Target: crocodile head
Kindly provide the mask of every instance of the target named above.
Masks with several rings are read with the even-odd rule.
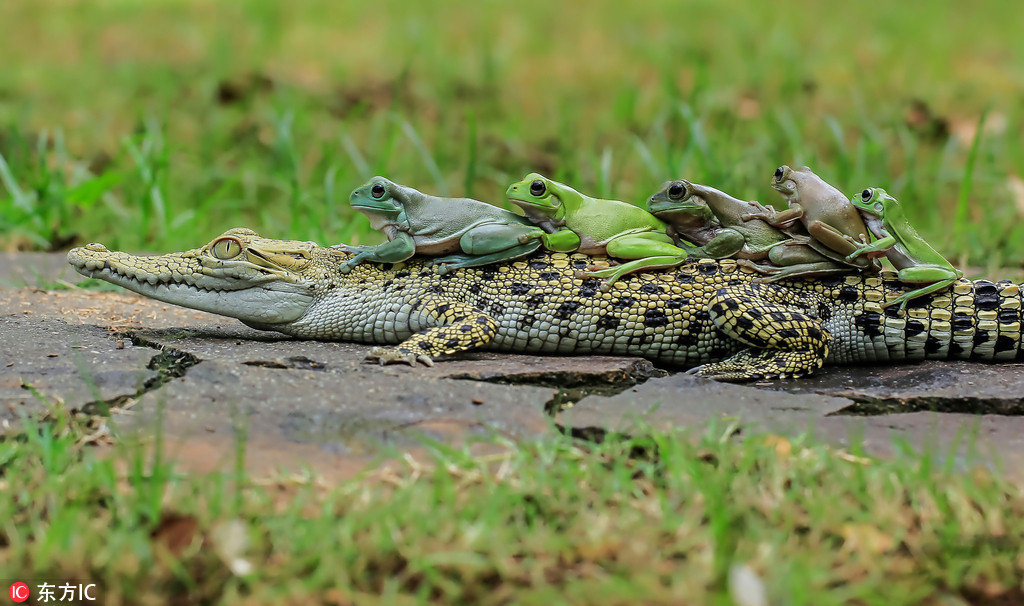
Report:
[[[319,258],[325,254],[337,256],[337,263],[344,261],[349,254],[322,248],[311,242],[263,239],[253,230],[235,227],[201,248],[158,256],[138,256],[109,250],[101,244],[94,243],[68,251],[67,261],[81,274],[109,282],[154,299],[191,308],[236,318],[253,327],[271,329],[294,322],[307,313],[315,298],[316,291],[324,282],[325,269],[330,265]]]

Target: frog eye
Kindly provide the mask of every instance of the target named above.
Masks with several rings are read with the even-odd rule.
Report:
[[[542,180],[538,179],[533,181],[530,186],[530,191],[529,189],[531,195],[537,197],[543,196],[547,190],[546,185]]]
[[[670,199],[675,200],[679,200],[683,198],[687,192],[686,187],[680,182],[674,182],[668,189],[668,195]]]
[[[380,199],[384,196],[386,192],[386,188],[383,184],[378,182],[373,185],[371,189],[371,196],[375,199]]]
[[[241,253],[242,249],[241,243],[236,238],[222,238],[214,243],[212,247],[213,255],[217,258],[223,260],[229,260],[235,258]]]
[[[873,194],[873,190],[869,188],[864,190],[861,193],[861,197],[864,202],[866,202],[870,200]]]
[[[774,180],[777,182],[781,182],[785,175],[785,166],[779,166],[774,173]]]

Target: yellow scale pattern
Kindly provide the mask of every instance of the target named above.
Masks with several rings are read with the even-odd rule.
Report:
[[[409,339],[402,330],[397,347],[376,349],[372,355],[383,362],[426,360],[429,356],[477,347],[519,352],[635,354],[681,366],[699,366],[699,374],[730,380],[804,376],[826,363],[894,362],[947,357],[998,360],[1017,359],[1021,335],[1021,293],[1017,284],[959,281],[951,289],[912,301],[905,312],[881,306],[906,290],[893,274],[880,277],[845,276],[764,284],[732,260],[692,262],[673,271],[645,273],[624,278],[605,293],[597,280],[577,279],[576,272],[595,261],[582,255],[539,254],[533,258],[503,265],[472,269],[442,277],[412,264],[390,268],[366,267],[370,285],[390,280],[389,288],[401,292],[427,292],[446,301],[457,300],[467,305],[453,321],[432,314],[429,304],[419,322],[432,327]],[[416,322],[410,322],[408,332],[425,330]]]
[[[601,260],[582,255],[541,253],[510,263],[460,270],[441,276],[419,259],[395,265],[364,264],[343,275],[337,269],[349,254],[310,243],[262,239],[248,229],[227,232],[245,251],[239,257],[268,270],[258,279],[311,284],[312,301],[302,316],[293,321],[253,325],[304,338],[379,343],[370,356],[384,363],[432,363],[433,357],[479,348],[532,353],[637,355],[676,366],[697,367],[699,374],[723,379],[744,380],[804,376],[827,362],[841,364],[908,361],[930,358],[966,358],[991,361],[1021,360],[1022,294],[1018,284],[960,280],[944,291],[912,300],[904,311],[883,305],[909,289],[890,273],[878,277],[846,276],[759,283],[755,274],[731,260],[689,262],[675,269],[626,276],[604,292],[599,279],[577,277],[577,272]],[[138,282],[202,283],[214,266],[223,266],[218,275],[244,272],[230,268],[233,261],[212,261],[210,249],[217,240],[202,249],[155,257],[136,257],[95,246],[76,249],[68,255],[103,278],[131,287]],[[134,279],[119,281],[107,271]]]

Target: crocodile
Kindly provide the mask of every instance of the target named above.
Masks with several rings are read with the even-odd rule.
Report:
[[[676,268],[627,276],[605,292],[597,278],[580,278],[576,273],[595,263],[595,258],[579,254],[541,252],[516,260],[439,275],[418,257],[398,264],[363,264],[344,274],[339,268],[352,254],[306,242],[263,238],[252,230],[236,227],[196,250],[155,256],[137,256],[92,244],[70,250],[67,261],[79,272],[157,300],[236,318],[249,326],[305,339],[353,341],[377,345],[367,358],[382,363],[433,364],[433,358],[479,348],[522,353],[635,355],[720,380],[741,381],[802,377],[824,365],[907,362],[931,358],[957,358],[984,361],[1022,360],[1021,289],[1013,282],[958,279],[946,290],[913,299],[904,310],[882,305],[911,289],[889,272],[881,276],[843,275],[759,283],[757,274],[731,260],[690,260]]]

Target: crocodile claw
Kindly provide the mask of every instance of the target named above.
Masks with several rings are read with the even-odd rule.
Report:
[[[365,360],[369,362],[377,361],[382,366],[390,364],[405,364],[411,366],[416,366],[418,362],[430,367],[434,366],[433,361],[429,356],[423,354],[417,354],[404,348],[374,347],[367,355]]]

